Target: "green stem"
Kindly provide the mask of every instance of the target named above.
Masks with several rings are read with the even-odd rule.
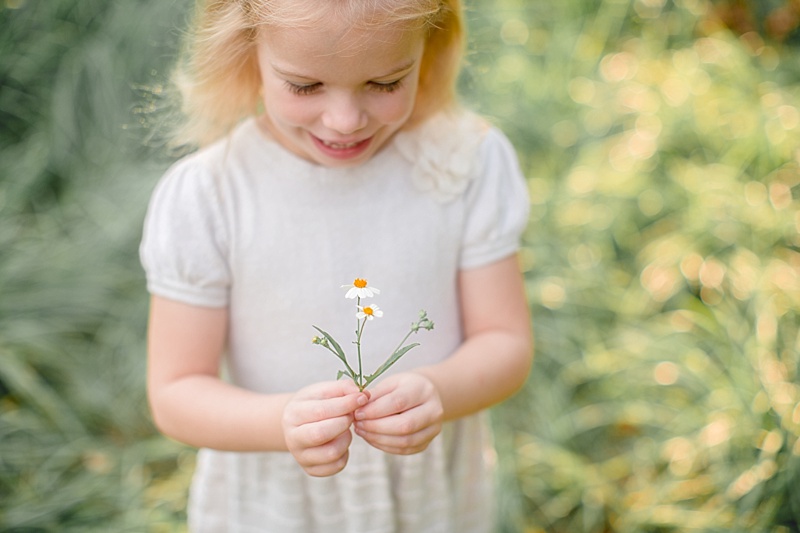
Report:
[[[359,371],[358,372],[358,378],[356,382],[359,388],[362,392],[364,387],[363,380],[363,369],[362,365],[361,344],[361,338],[363,331],[364,326],[366,322],[366,318],[361,323],[357,318],[357,328],[356,332],[357,336],[356,343],[357,348],[358,364]],[[360,307],[360,297],[357,297],[357,308]]]
[[[351,376],[355,376],[355,373],[346,360],[343,360],[344,365],[345,365],[347,370],[349,371]],[[334,349],[327,345],[322,345],[338,358],[341,360],[341,359],[337,353]]]
[[[406,341],[414,331],[413,327],[406,335],[392,353],[393,354],[395,353],[402,348]]]
[[[356,344],[357,346],[358,364],[359,371],[358,376],[358,380],[357,384],[362,391],[364,387],[363,378],[362,356],[361,351],[361,339],[363,332],[364,327],[367,321],[366,316],[361,323],[360,321],[357,333],[357,339]]]

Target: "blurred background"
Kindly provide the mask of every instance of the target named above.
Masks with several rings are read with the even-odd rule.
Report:
[[[529,180],[532,215],[521,252],[536,335],[536,363],[526,390],[492,412],[496,433],[501,532],[800,532],[800,317],[800,40],[800,1],[779,0],[468,0],[469,52],[461,86],[465,102],[500,125],[514,142]],[[190,8],[188,0],[0,0],[0,530],[11,532],[184,532],[184,505],[195,453],[155,433],[143,399],[147,296],[137,251],[144,211],[155,181],[173,158],[157,133],[171,113],[161,97]]]

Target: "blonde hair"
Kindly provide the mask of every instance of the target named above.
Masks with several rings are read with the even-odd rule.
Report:
[[[332,15],[352,23],[371,28],[401,22],[419,22],[428,31],[422,60],[416,103],[407,125],[418,124],[438,110],[456,105],[455,85],[463,52],[464,32],[460,0],[323,0],[198,0],[194,26],[173,77],[173,82],[181,100],[182,120],[174,136],[174,145],[204,146],[226,134],[243,118],[257,113],[261,102],[260,91],[261,80],[256,53],[255,41],[260,28],[279,27],[312,27]]]

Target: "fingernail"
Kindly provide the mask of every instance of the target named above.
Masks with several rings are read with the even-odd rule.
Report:
[[[363,420],[365,417],[364,413],[360,411],[356,411],[354,415],[356,420]]]
[[[357,402],[358,405],[361,406],[365,405],[368,401],[368,397],[365,395],[363,394],[358,397]]]

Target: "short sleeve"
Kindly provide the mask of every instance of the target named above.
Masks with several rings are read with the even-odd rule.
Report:
[[[197,157],[190,156],[172,167],[161,179],[153,193],[145,219],[143,236],[140,248],[140,259],[146,273],[148,291],[152,294],[194,305],[220,307],[227,305],[231,275],[226,257],[227,242],[220,210],[221,199],[211,175],[206,171]]]
[[[466,218],[463,236],[460,263],[460,269],[470,269],[486,265],[513,254],[519,248],[520,238],[528,222],[530,201],[525,179],[520,169],[516,154],[510,142],[498,129],[492,128],[487,134],[479,150],[478,174],[471,180],[466,196]]]

